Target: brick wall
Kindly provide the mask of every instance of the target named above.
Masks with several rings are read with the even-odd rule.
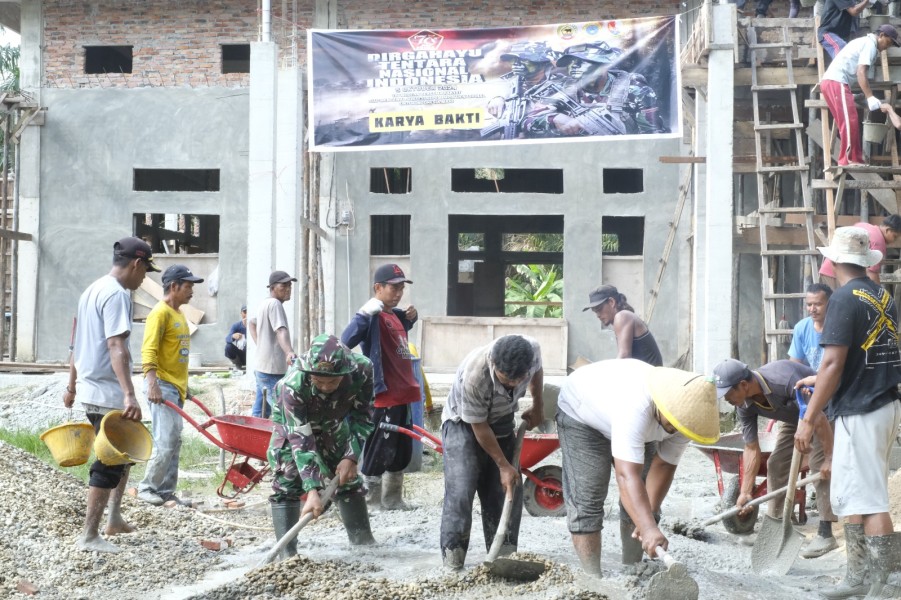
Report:
[[[221,74],[221,44],[248,43],[258,40],[259,22],[256,2],[245,0],[97,0],[90,2],[67,0],[45,0],[44,5],[44,84],[49,87],[210,87],[214,86],[243,87],[248,85],[248,74]],[[84,74],[85,45],[133,45],[133,73]],[[291,60],[292,14],[280,15],[281,1],[273,1],[273,35],[281,47],[284,60]],[[303,0],[298,3],[299,40],[303,40],[312,14],[313,0]],[[302,46],[298,51],[302,55],[305,50]]]
[[[221,74],[221,45],[225,43],[249,43],[258,39],[259,17],[255,1],[235,0],[44,0],[44,84],[49,87],[247,87],[248,74]],[[592,2],[568,0],[443,0],[338,0],[338,25],[348,29],[451,28],[521,26],[672,14],[680,11],[680,0],[633,0],[629,2]],[[272,30],[283,64],[306,63],[306,29],[311,26],[315,0],[290,0],[285,16],[280,14],[283,2],[273,0]],[[133,45],[133,73],[84,74],[85,45]],[[296,1],[297,16],[291,11]]]
[[[364,2],[353,0],[339,0],[339,27],[352,29],[459,28],[526,26],[559,23],[669,15],[678,12],[681,4],[679,0],[631,0],[627,2],[555,0],[449,0],[442,2],[423,0],[371,0]]]

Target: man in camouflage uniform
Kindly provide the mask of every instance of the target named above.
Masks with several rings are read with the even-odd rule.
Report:
[[[569,76],[561,90],[545,99],[543,103],[525,119],[523,126],[527,137],[541,137],[662,133],[666,131],[659,113],[657,96],[643,75],[611,68],[622,56],[622,50],[611,47],[605,42],[569,46],[557,61],[557,67],[568,69]]]
[[[554,52],[543,42],[519,42],[514,44],[500,57],[503,62],[511,62],[511,71],[500,77],[510,82],[510,91],[506,97],[498,96],[490,100],[486,108],[489,114],[497,119],[496,123],[486,126],[482,131],[482,137],[491,137],[499,133],[499,139],[510,139],[522,137],[522,122],[537,101],[542,97],[553,93],[554,89],[547,85],[550,81],[562,82],[563,76],[552,73]]]
[[[357,464],[365,441],[373,429],[369,415],[373,400],[373,376],[371,362],[365,356],[353,353],[334,336],[323,334],[314,339],[309,350],[291,366],[277,386],[277,399],[271,416],[274,426],[268,456],[269,463],[273,473],[273,493],[270,497],[273,524],[278,540],[304,515],[311,512],[318,518],[325,508],[318,494],[326,485],[325,478],[339,477],[340,486],[334,496],[351,544],[373,544],[364,494],[363,479],[358,473]],[[296,540],[282,550],[282,559],[296,554]],[[305,493],[305,502],[301,511],[300,499]]]

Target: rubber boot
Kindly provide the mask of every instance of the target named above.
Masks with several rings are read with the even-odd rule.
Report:
[[[273,526],[277,542],[299,521],[300,511],[300,500],[296,501],[270,502]],[[296,537],[280,551],[279,555],[282,560],[289,558],[297,554],[297,542]]]
[[[375,543],[371,531],[365,498],[359,494],[352,494],[338,500],[336,503],[349,540],[352,545],[369,545]]]
[[[899,568],[899,561],[901,561],[901,554],[899,538],[901,534],[894,533],[880,536],[865,536],[865,542],[868,553],[870,576],[870,585],[865,600],[893,599],[901,599],[901,587],[891,585],[886,583],[891,572]]]
[[[443,566],[448,569],[456,571],[461,570],[464,566],[466,554],[466,549],[461,547],[457,548],[451,549],[442,548]]]
[[[367,488],[367,492],[365,498],[366,503],[370,509],[375,510],[381,509],[382,489],[382,481],[381,477],[374,477],[366,476],[364,480]]]
[[[868,574],[868,553],[864,539],[864,529],[862,524],[844,524],[844,530],[847,558],[846,572],[844,578],[836,588],[820,593],[821,597],[831,600],[841,600],[858,596],[862,596],[868,592],[870,585],[866,583]]]
[[[635,529],[634,523],[627,516],[625,520],[621,518],[619,522],[622,552],[622,564],[627,565],[640,562],[643,554],[643,549],[639,540],[632,538],[632,534]]]
[[[381,505],[384,510],[409,510],[412,508],[403,502],[403,491],[404,471],[397,472],[385,472],[382,478],[382,492]]]

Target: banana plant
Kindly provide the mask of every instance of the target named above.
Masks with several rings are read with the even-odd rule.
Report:
[[[550,302],[557,303],[562,302],[563,286],[563,278],[558,276],[557,265],[515,265],[515,275],[506,278],[505,303],[505,316],[521,316],[531,318],[557,318],[562,317],[562,307],[543,304],[516,304],[520,302]]]

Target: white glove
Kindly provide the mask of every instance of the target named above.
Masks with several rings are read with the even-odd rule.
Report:
[[[246,338],[241,338],[233,342],[236,347],[240,350],[244,350],[246,347]]]
[[[360,308],[358,312],[363,314],[370,315],[374,315],[382,311],[383,307],[383,302],[373,297],[371,298]]]
[[[873,96],[867,98],[868,107],[870,111],[876,111],[880,110],[881,102],[879,99]]]

